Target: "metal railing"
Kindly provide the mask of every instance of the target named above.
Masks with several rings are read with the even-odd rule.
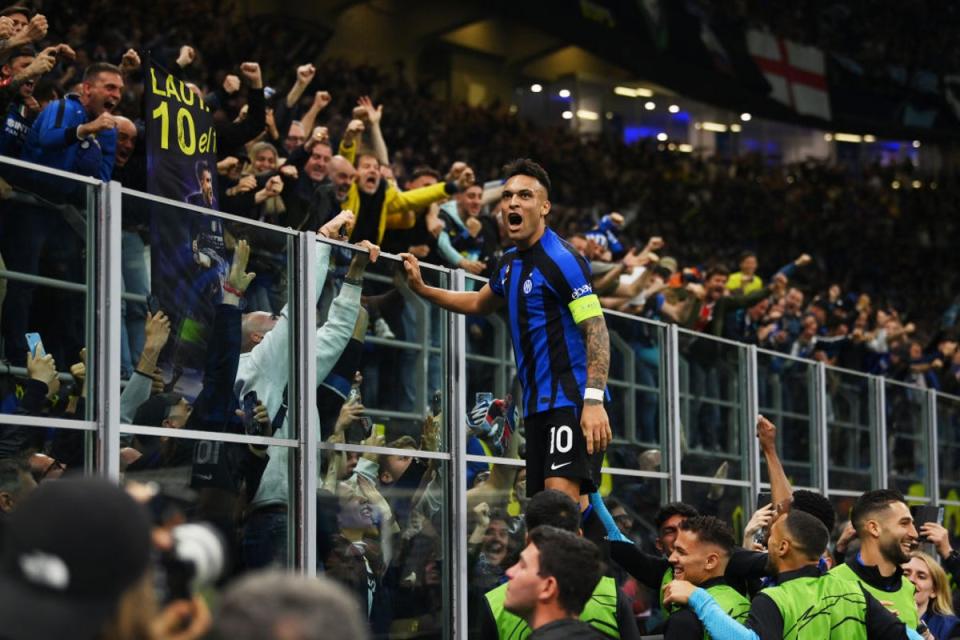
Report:
[[[88,192],[85,282],[8,269],[0,272],[0,279],[86,295],[86,343],[93,347],[87,373],[91,383],[86,420],[72,421],[0,414],[0,425],[86,429],[94,432],[95,447],[88,464],[92,472],[119,479],[121,443],[131,437],[186,438],[274,447],[289,451],[292,462],[290,498],[295,520],[293,565],[308,573],[316,572],[317,506],[313,498],[321,481],[318,456],[342,453],[409,455],[409,451],[376,444],[327,442],[312,426],[317,420],[316,362],[312,356],[316,318],[313,262],[319,240],[311,233],[295,232],[123,189],[119,184],[77,180]],[[616,488],[642,481],[661,488],[663,501],[695,500],[708,487],[727,488],[723,516],[736,522],[751,510],[758,490],[767,486],[754,436],[754,421],[759,410],[777,421],[788,473],[804,474],[801,484],[841,499],[870,487],[902,486],[914,501],[945,504],[960,516],[960,398],[796,358],[617,313],[609,313],[614,373],[608,382],[615,397],[608,410],[617,421],[603,471]],[[122,214],[130,198],[187,215],[200,213],[294,238],[287,266],[290,319],[290,431],[283,437],[181,431],[155,426],[120,424],[120,300],[143,302],[146,296],[120,292]],[[505,319],[488,317],[482,330],[490,332],[482,349],[473,345],[467,318],[444,313],[439,326],[431,326],[431,310],[421,299],[404,294],[404,303],[415,305],[417,338],[401,340],[367,339],[376,359],[388,348],[413,355],[415,371],[398,371],[380,386],[388,390],[412,375],[417,395],[412,411],[399,411],[368,405],[369,415],[391,427],[394,421],[426,419],[431,359],[441,362],[443,415],[441,448],[415,454],[437,463],[444,490],[442,507],[446,513],[443,536],[446,636],[465,637],[467,614],[467,465],[479,462],[520,466],[520,460],[468,454],[464,418],[471,405],[466,389],[486,385],[499,398],[510,391],[515,368]],[[468,277],[462,272],[427,266],[451,290],[466,291]],[[0,159],[0,164],[70,182],[69,174]],[[380,260],[400,268],[398,258],[384,253]],[[0,372],[23,376],[25,369],[10,367]],[[370,274],[369,281],[390,282],[384,275]],[[439,345],[430,339],[439,330]]]

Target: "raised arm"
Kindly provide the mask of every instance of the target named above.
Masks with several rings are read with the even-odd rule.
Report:
[[[792,500],[792,487],[786,475],[780,459],[776,450],[776,426],[762,415],[757,416],[757,437],[759,441],[761,452],[767,464],[771,487],[771,502],[777,509],[779,513],[789,511]]]
[[[364,96],[359,99],[354,112],[356,117],[362,114],[361,118],[366,121],[369,125],[373,150],[379,161],[383,165],[389,165],[389,156],[388,149],[382,131],[380,124],[383,112],[383,106],[381,105],[374,107],[373,103],[369,96]]]
[[[317,117],[322,110],[331,102],[331,95],[326,91],[317,91],[314,96],[314,100],[310,107],[305,113],[301,119],[301,123],[305,132],[314,132]]]
[[[292,109],[300,99],[307,88],[314,78],[316,73],[315,65],[309,64],[300,65],[297,69],[295,82],[289,91],[285,99],[285,105],[287,109]]]
[[[487,315],[502,307],[504,300],[494,293],[487,283],[479,291],[471,292],[456,292],[429,286],[423,282],[418,259],[410,253],[403,253],[399,256],[404,260],[404,266],[407,276],[408,284],[413,292],[432,303],[450,311],[471,315]]]

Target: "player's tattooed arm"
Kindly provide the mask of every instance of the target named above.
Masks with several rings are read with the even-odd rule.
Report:
[[[589,318],[580,322],[579,327],[584,337],[587,357],[587,378],[586,387],[602,390],[606,388],[610,359],[610,346],[608,332],[603,315]],[[589,400],[586,404],[602,404],[596,400]]]

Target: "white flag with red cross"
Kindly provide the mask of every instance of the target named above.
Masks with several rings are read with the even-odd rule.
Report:
[[[815,116],[829,120],[831,114],[823,51],[815,47],[802,45],[765,31],[751,29],[746,32],[749,52],[771,86],[771,97],[789,106],[799,114]]]

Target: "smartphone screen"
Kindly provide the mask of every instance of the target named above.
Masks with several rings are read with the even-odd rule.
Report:
[[[26,333],[25,336],[27,343],[29,352],[37,356],[41,356],[45,355],[40,334],[33,332],[31,333]]]

